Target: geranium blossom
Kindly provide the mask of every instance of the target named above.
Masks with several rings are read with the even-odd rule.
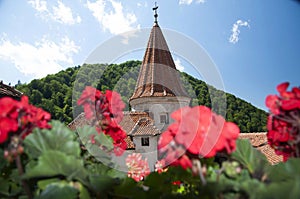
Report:
[[[22,138],[25,138],[28,134],[32,132],[33,128],[37,127],[42,128],[49,128],[51,127],[48,123],[51,118],[50,114],[41,109],[29,104],[27,96],[22,96],[21,101],[19,101],[6,97],[0,99],[0,111],[1,109],[0,118],[0,143],[4,142],[9,138],[8,133],[20,134]]]
[[[94,124],[98,133],[103,133],[110,136],[113,140],[114,148],[114,153],[118,156],[122,155],[127,146],[125,139],[127,135],[118,124],[123,118],[123,110],[125,105],[121,99],[121,96],[117,93],[113,91],[108,90],[104,93],[90,86],[87,86],[78,101],[77,100],[78,105],[82,105],[84,109],[86,119],[90,120],[93,126]]]
[[[185,168],[190,168],[193,166],[189,156],[213,157],[218,151],[223,151],[230,153],[236,149],[235,141],[238,137],[239,133],[239,128],[233,123],[225,121],[223,117],[214,113],[208,108],[204,106],[197,106],[195,107],[184,107],[174,112],[171,116],[175,121],[175,123],[171,124],[165,132],[161,136],[159,142],[159,151],[162,157],[166,160],[167,164],[175,165],[179,165]]]
[[[150,171],[147,159],[142,159],[142,155],[139,153],[133,153],[129,155],[128,155],[126,159],[126,165],[128,168],[128,177],[132,178],[136,181],[140,181],[144,179],[146,176],[150,174]]]
[[[270,110],[271,114],[268,118],[267,126],[268,130],[267,136],[270,146],[275,149],[276,154],[283,155],[283,159],[286,161],[289,157],[300,157],[299,150],[299,145],[300,141],[299,138],[300,126],[299,128],[300,120],[300,89],[297,87],[293,87],[291,91],[287,91],[289,85],[288,81],[277,86],[277,90],[280,95],[271,95],[267,96],[266,101],[266,105]]]
[[[127,135],[115,121],[111,121],[108,126],[104,129],[103,128],[103,132],[107,135],[108,135],[113,139],[114,149],[114,153],[118,156],[122,155],[124,151],[127,147],[127,144],[125,140],[127,136]]]
[[[165,161],[163,160],[158,160],[155,164],[155,172],[162,173],[163,172],[165,172],[169,169],[165,168]]]

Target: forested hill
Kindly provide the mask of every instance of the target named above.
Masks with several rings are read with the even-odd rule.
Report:
[[[27,84],[17,85],[17,89],[28,95],[31,103],[46,110],[52,114],[52,118],[60,120],[66,123],[71,122],[75,116],[79,114],[82,110],[76,106],[76,101],[87,84],[91,85],[103,91],[109,89],[114,90],[120,93],[123,100],[127,105],[126,110],[131,109],[128,106],[128,100],[133,93],[141,62],[139,61],[130,61],[120,64],[87,64],[67,69],[56,74],[49,75],[41,79],[36,79]],[[255,107],[249,103],[232,95],[216,89],[211,86],[206,85],[206,83],[191,76],[185,73],[181,73],[181,78],[186,89],[193,98],[191,105],[201,104],[212,108],[216,112],[225,116],[228,121],[232,121],[239,125],[241,132],[261,132],[266,130],[266,121],[267,113]]]

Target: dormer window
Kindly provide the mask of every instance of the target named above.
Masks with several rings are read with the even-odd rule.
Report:
[[[160,117],[160,123],[164,124],[168,124],[169,122],[168,115],[166,112],[165,114],[161,114]]]
[[[149,137],[142,137],[141,140],[141,145],[144,146],[149,146]]]

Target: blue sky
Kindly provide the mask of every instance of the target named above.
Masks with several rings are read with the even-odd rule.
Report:
[[[249,102],[258,107],[266,110],[264,102],[266,96],[276,92],[275,86],[284,81],[289,81],[294,86],[300,86],[300,53],[300,4],[292,0],[176,0],[169,1],[163,0],[157,0],[160,27],[176,31],[190,38],[203,47],[214,62],[223,80],[225,91],[233,94]],[[51,1],[37,0],[18,1],[0,0],[0,62],[1,72],[0,79],[7,83],[16,84],[18,80],[29,83],[33,78],[40,78],[63,69],[77,65],[81,65],[95,48],[116,35],[126,31],[144,28],[150,28],[153,24],[153,15],[152,8],[155,1],[148,1],[132,0],[128,1],[112,0],[72,0],[67,1],[55,0]],[[184,60],[176,57],[175,60],[179,67],[188,73],[198,77]],[[141,60],[143,56],[137,56],[135,58]]]

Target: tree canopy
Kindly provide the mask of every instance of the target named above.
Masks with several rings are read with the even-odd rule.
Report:
[[[52,117],[65,123],[71,122],[76,116],[82,112],[82,109],[77,106],[76,101],[85,87],[89,85],[93,86],[102,91],[109,89],[114,90],[120,93],[126,106],[126,110],[131,110],[128,101],[133,92],[138,75],[141,61],[128,61],[120,64],[84,64],[80,66],[73,67],[45,77],[41,79],[36,79],[27,84],[19,84],[15,87],[29,97],[31,103],[51,113]],[[267,112],[257,108],[249,103],[230,94],[220,90],[218,90],[202,81],[182,72],[181,77],[184,86],[189,94],[192,98],[191,105],[204,105],[210,107],[213,111],[226,117],[226,120],[234,122],[239,126],[242,132],[258,132],[267,131],[265,126],[267,117]]]

